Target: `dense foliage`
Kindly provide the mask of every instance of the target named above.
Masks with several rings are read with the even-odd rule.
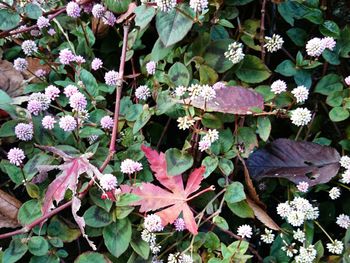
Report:
[[[350,194],[350,158],[346,155],[350,150],[350,75],[348,59],[350,50],[350,4],[344,0],[191,0],[187,1],[165,0],[133,2],[129,0],[81,0],[63,1],[23,0],[2,0],[0,4],[0,150],[0,247],[0,259],[4,262],[52,263],[57,262],[161,262],[176,263],[202,262],[217,263],[242,262],[350,262]]]

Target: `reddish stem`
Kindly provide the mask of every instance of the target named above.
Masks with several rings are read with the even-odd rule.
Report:
[[[206,192],[210,191],[214,191],[215,189],[215,188],[212,184],[211,186],[205,189],[190,197],[185,200],[188,201],[189,201],[201,195]]]

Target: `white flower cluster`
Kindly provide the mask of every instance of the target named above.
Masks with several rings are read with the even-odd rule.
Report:
[[[145,216],[143,227],[144,225],[144,230],[142,231],[141,236],[142,240],[143,240],[148,243],[152,252],[152,254],[156,255],[160,252],[161,246],[156,244],[156,234],[153,232],[159,232],[163,230],[161,219],[158,215],[153,214]]]
[[[308,41],[306,45],[306,51],[309,56],[314,57],[318,57],[322,54],[325,49],[328,49],[332,51],[336,45],[336,41],[332,37],[318,38],[317,37]]]
[[[294,227],[298,227],[302,225],[306,220],[313,220],[317,219],[319,215],[319,211],[317,207],[313,207],[309,201],[301,197],[296,197],[290,202],[280,203],[277,207],[277,213],[289,223]]]
[[[228,50],[224,53],[224,56],[230,60],[233,64],[237,64],[238,63],[244,59],[245,55],[243,52],[243,46],[241,43],[237,42],[233,42],[228,46]]]
[[[334,200],[340,197],[341,193],[340,189],[337,187],[333,187],[329,192],[329,197],[333,200]]]
[[[294,96],[296,99],[297,103],[302,103],[308,99],[309,91],[305,86],[298,86],[298,87],[293,89],[291,92]]]
[[[275,236],[272,232],[272,230],[268,229],[265,228],[265,233],[261,235],[261,239],[264,243],[269,244],[271,244],[274,240]]]
[[[160,10],[164,12],[168,12],[172,11],[175,7],[177,2],[176,0],[155,0],[157,6]]]
[[[300,229],[296,229],[298,230],[296,231],[293,230],[293,238],[298,241],[302,243],[304,242],[306,238],[305,237],[305,232]]]
[[[306,108],[297,108],[291,112],[291,119],[292,123],[298,126],[304,126],[308,124],[311,120],[312,118],[311,111]]]
[[[169,254],[168,259],[168,263],[193,263],[193,260],[191,256],[184,254],[180,254],[182,253],[178,252],[174,254]]]
[[[196,12],[201,12],[206,9],[208,8],[208,0],[190,0],[190,7]]]
[[[337,240],[335,240],[331,243],[329,243],[326,245],[329,252],[333,254],[341,254],[343,251],[344,247],[342,242]]]
[[[252,228],[248,225],[244,224],[244,225],[239,226],[237,231],[237,235],[238,235],[242,238],[251,238],[252,234]]]
[[[344,214],[340,214],[337,218],[336,220],[336,224],[343,228],[348,229],[350,225],[350,218],[349,216]]]
[[[219,134],[217,130],[215,129],[211,130],[210,128],[207,132],[207,134],[203,137],[199,143],[199,149],[200,151],[204,151],[210,148],[211,144],[217,140],[219,139]]]
[[[189,87],[179,86],[174,90],[174,95],[178,97],[184,97],[186,94],[191,100],[198,99],[202,99],[206,102],[210,101],[216,97],[216,90],[213,86],[207,85],[193,84]]]
[[[295,257],[295,262],[300,263],[313,263],[316,258],[317,254],[317,252],[313,245],[310,245],[306,247],[300,247],[299,252],[300,253],[296,256]]]
[[[272,83],[270,89],[271,87],[271,91],[275,94],[279,94],[286,91],[287,90],[287,86],[285,82],[286,81],[279,80],[277,80]]]
[[[183,116],[185,117],[179,117],[177,120],[178,124],[178,128],[182,130],[185,130],[190,128],[195,122],[196,121],[192,118],[188,116]]]
[[[266,47],[267,51],[271,53],[275,52],[282,48],[282,46],[284,42],[283,38],[279,35],[274,33],[272,37],[265,37],[265,43],[264,47]]]
[[[348,184],[350,183],[350,157],[345,155],[346,156],[342,156],[340,160],[340,165],[344,168],[346,169],[344,173],[343,172],[342,177],[340,181],[343,183]]]

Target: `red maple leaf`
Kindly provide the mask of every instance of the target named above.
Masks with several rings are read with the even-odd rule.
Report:
[[[133,205],[140,205],[140,212],[145,212],[159,210],[156,214],[161,217],[163,225],[174,222],[181,213],[185,222],[187,228],[192,234],[196,235],[198,232],[198,228],[193,214],[187,202],[202,193],[210,190],[214,190],[212,186],[195,195],[191,195],[199,189],[205,170],[203,166],[195,170],[190,174],[185,188],[184,189],[182,175],[170,176],[167,173],[167,167],[164,153],[159,153],[149,147],[142,145],[141,148],[145,154],[150,164],[151,170],[153,171],[156,178],[166,189],[162,188],[151,183],[142,183],[140,187],[133,189],[133,193],[142,198]]]

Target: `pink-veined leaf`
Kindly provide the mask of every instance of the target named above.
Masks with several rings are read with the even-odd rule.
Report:
[[[197,191],[200,187],[200,186],[205,170],[204,166],[196,169],[189,175],[186,188],[183,188],[183,184],[182,175],[170,176],[167,173],[165,156],[163,152],[159,154],[154,150],[145,146],[141,146],[151,166],[151,168],[160,184],[167,188],[168,190],[162,188],[151,183],[142,183],[141,186],[133,189],[133,193],[141,197],[141,200],[134,202],[133,205],[140,205],[140,212],[157,211],[156,214],[161,217],[163,225],[170,224],[174,222],[178,217],[182,213],[187,229],[195,236],[198,232],[198,228],[193,214],[187,202],[190,200],[190,195]],[[127,187],[121,187],[123,191],[130,191],[131,189]]]

